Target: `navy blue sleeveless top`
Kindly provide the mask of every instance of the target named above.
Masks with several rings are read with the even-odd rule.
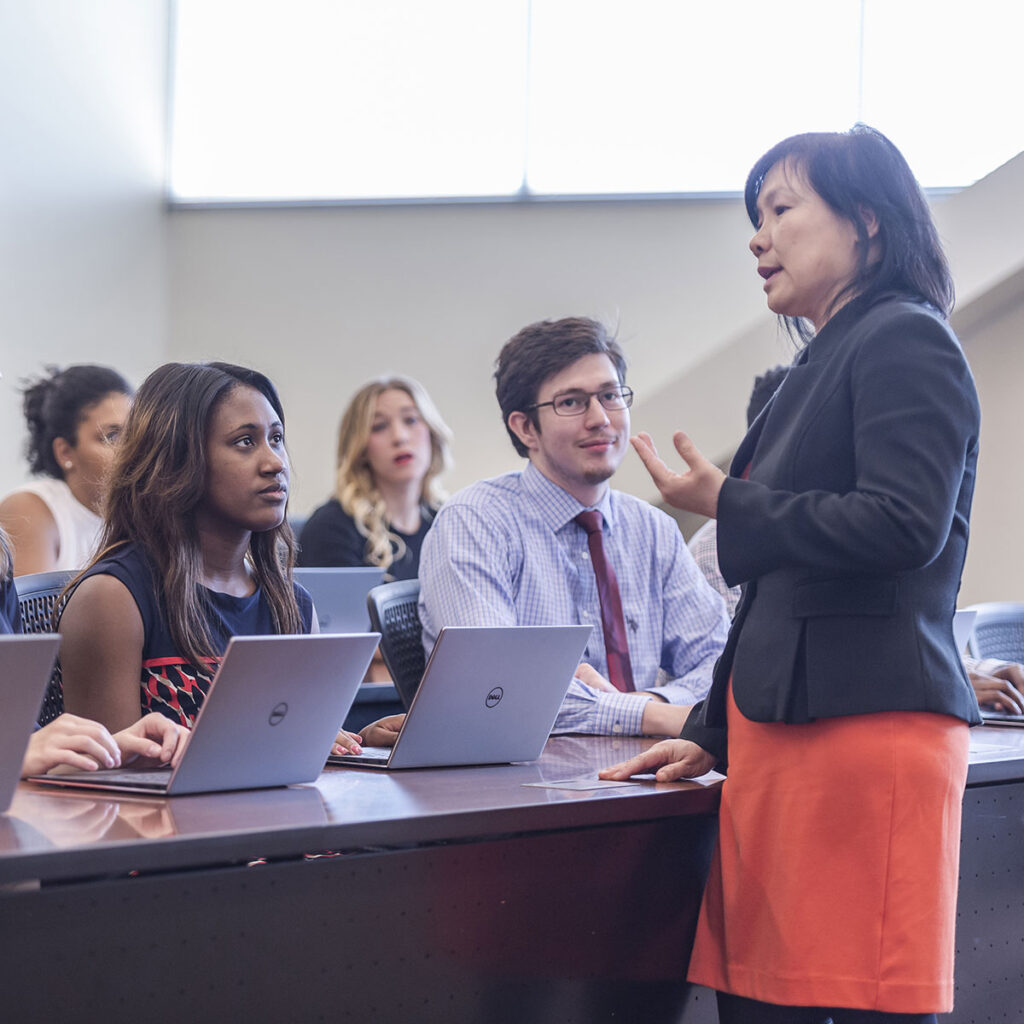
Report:
[[[190,663],[178,652],[171,636],[164,607],[163,590],[157,588],[152,565],[136,544],[130,542],[91,567],[84,576],[111,575],[128,588],[140,612],[144,629],[140,686],[141,713],[159,712],[180,724],[191,727],[210,687],[210,683],[231,636],[270,635],[276,632],[270,607],[261,589],[246,597],[237,597],[200,587],[207,612],[207,627],[217,656],[204,659],[201,664]],[[312,600],[307,591],[298,584],[293,584],[299,608],[303,632],[310,633],[312,619]]]

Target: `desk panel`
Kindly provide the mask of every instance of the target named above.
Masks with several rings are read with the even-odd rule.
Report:
[[[558,736],[536,764],[384,774],[354,769],[328,769],[314,786],[172,799],[112,798],[21,785],[11,813],[0,822],[0,921],[0,991],[11,1020],[91,1021],[99,1019],[288,1021],[292,1020],[609,1022],[634,1019],[638,1005],[651,1024],[710,1024],[716,1019],[711,995],[682,981],[715,829],[718,787],[684,783],[579,791],[530,787],[523,783],[584,776],[640,750],[648,740]],[[984,728],[972,732],[972,762],[964,811],[955,1024],[993,1020],[1024,1021],[1024,982],[1019,964],[1024,947],[1024,731]]]

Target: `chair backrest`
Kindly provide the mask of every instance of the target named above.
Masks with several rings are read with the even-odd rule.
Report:
[[[424,672],[426,662],[422,642],[421,626],[418,614],[419,580],[413,579],[382,584],[369,590],[367,602],[372,629],[381,633],[380,649],[403,705],[408,709]]]
[[[1024,602],[991,602],[969,606],[977,612],[973,632],[968,644],[969,653],[976,658],[993,658],[1015,662],[1024,662]]]
[[[77,571],[60,570],[15,577],[14,582],[18,598],[23,633],[53,633],[53,614],[57,599],[69,581],[77,575]],[[37,720],[42,726],[62,714],[64,710],[62,686],[59,663],[55,667],[46,691]]]

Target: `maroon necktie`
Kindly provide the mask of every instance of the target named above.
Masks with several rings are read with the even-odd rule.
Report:
[[[628,645],[619,589],[614,570],[605,557],[602,534],[602,514],[596,510],[587,510],[575,516],[575,521],[587,532],[590,555],[596,579],[601,609],[602,622],[610,682],[618,689],[624,691],[634,691],[635,687],[629,656]]]

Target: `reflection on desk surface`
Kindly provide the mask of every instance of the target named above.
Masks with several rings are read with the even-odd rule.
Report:
[[[666,783],[640,782],[633,786],[581,791],[532,787],[523,784],[595,777],[598,769],[632,757],[657,741],[648,738],[564,735],[551,738],[540,760],[518,764],[382,773],[346,768],[327,768],[313,785],[168,798],[47,790],[29,783],[20,784],[7,817],[0,816],[0,855],[92,846],[97,843],[127,843],[276,832],[324,826],[356,826],[359,830],[358,843],[366,838],[362,827],[413,820],[450,820],[478,812],[526,811],[533,806],[628,800],[640,796],[663,796],[704,786],[689,782]],[[1024,731],[981,726],[970,731],[971,761],[969,783],[984,783],[1024,777]],[[706,813],[713,806],[700,801],[694,813]]]
[[[48,845],[61,848],[96,842],[190,836],[269,828],[315,827],[327,823],[327,813],[319,790],[312,786],[297,786],[169,798],[118,794],[109,796],[82,790],[47,791],[42,788],[23,786],[17,791],[7,818],[32,828]]]
[[[636,796],[642,787],[647,793],[706,787],[690,782],[663,783],[639,782],[633,787],[580,791],[532,788],[525,784],[597,776],[598,770],[639,754],[658,740],[649,738],[582,735],[559,735],[549,739],[540,760],[503,765],[421,769],[387,772],[346,766],[328,767],[315,784],[322,790],[331,820],[341,822],[361,819],[394,820],[403,817],[418,817],[503,807],[524,807],[541,803],[563,804],[595,799],[621,799]]]
[[[135,847],[139,842],[253,835],[261,836],[323,826],[353,826],[360,834],[332,835],[331,842],[373,843],[362,826],[420,821],[450,821],[470,815],[595,800],[614,800],[699,787],[689,783],[638,783],[634,786],[577,792],[526,787],[523,783],[595,776],[599,769],[639,753],[654,740],[632,737],[560,736],[551,739],[539,761],[514,764],[384,773],[345,768],[327,768],[313,785],[175,797],[163,797],[50,789],[30,783],[20,783],[4,829],[0,829],[0,856],[124,844]],[[418,828],[412,826],[407,833],[415,837]]]

